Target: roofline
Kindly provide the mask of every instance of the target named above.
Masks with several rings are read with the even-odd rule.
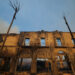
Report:
[[[10,33],[7,35],[18,35],[22,33],[28,33],[35,32],[36,33],[41,32],[45,33],[46,32],[51,33],[55,32],[64,33],[70,33],[70,32],[66,32],[55,30],[57,31],[46,31],[43,30],[39,31],[22,31],[19,33]],[[0,35],[6,35],[6,33],[0,33]],[[73,33],[75,33],[75,32],[71,32]]]

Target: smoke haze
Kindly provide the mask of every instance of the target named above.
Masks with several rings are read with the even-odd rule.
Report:
[[[6,33],[8,29],[9,25],[6,21],[0,19],[0,33]],[[17,26],[13,26],[15,27],[11,27],[10,33],[19,33],[19,30]]]

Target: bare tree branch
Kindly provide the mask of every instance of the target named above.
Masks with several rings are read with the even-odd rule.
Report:
[[[14,9],[15,9],[13,3],[12,4],[11,0],[9,0],[9,5]]]
[[[1,55],[6,41],[11,28],[16,16],[16,15],[20,9],[20,3],[16,0],[16,2],[11,2],[13,1],[9,0],[10,6],[14,9],[15,13],[14,14],[11,22],[7,31],[7,33],[4,39],[1,49],[0,50]]]
[[[16,0],[13,2],[10,0],[9,1],[10,6],[14,9],[15,12],[16,10],[16,14],[20,9],[20,3]]]

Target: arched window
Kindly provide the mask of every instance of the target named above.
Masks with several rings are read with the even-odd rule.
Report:
[[[65,60],[65,56],[63,54],[62,59],[63,60]]]
[[[57,61],[57,64],[59,71],[69,72],[73,71],[71,69],[71,67],[67,53],[66,53],[63,51],[58,51],[59,59],[59,61]]]
[[[60,56],[56,56],[56,59],[59,60],[60,60]]]
[[[60,51],[57,53],[63,54],[64,52],[65,51]]]

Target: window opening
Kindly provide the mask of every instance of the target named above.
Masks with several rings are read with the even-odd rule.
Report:
[[[30,44],[30,40],[31,39],[27,38],[25,40],[25,46],[29,46]]]
[[[19,58],[19,61],[17,67],[17,71],[25,71],[30,72],[31,70],[31,65],[32,59],[30,58]]]
[[[1,35],[0,36],[0,43],[3,42],[3,39]]]
[[[57,63],[57,64],[59,71],[69,73],[67,72],[72,72],[71,65],[69,61],[69,59],[67,55],[62,51],[57,52],[59,53],[61,58],[62,58],[62,60],[60,59]]]
[[[8,72],[10,69],[10,58],[0,58],[0,71],[3,72]]]
[[[41,46],[45,46],[45,38],[41,38]]]
[[[75,37],[73,40],[72,38],[72,42],[75,46]]]
[[[49,60],[45,59],[40,58],[42,59],[37,59],[37,72],[40,73],[45,72],[49,72],[47,71],[51,72],[51,63],[47,61]]]
[[[60,38],[57,38],[56,41],[58,46],[61,46],[61,42]]]

